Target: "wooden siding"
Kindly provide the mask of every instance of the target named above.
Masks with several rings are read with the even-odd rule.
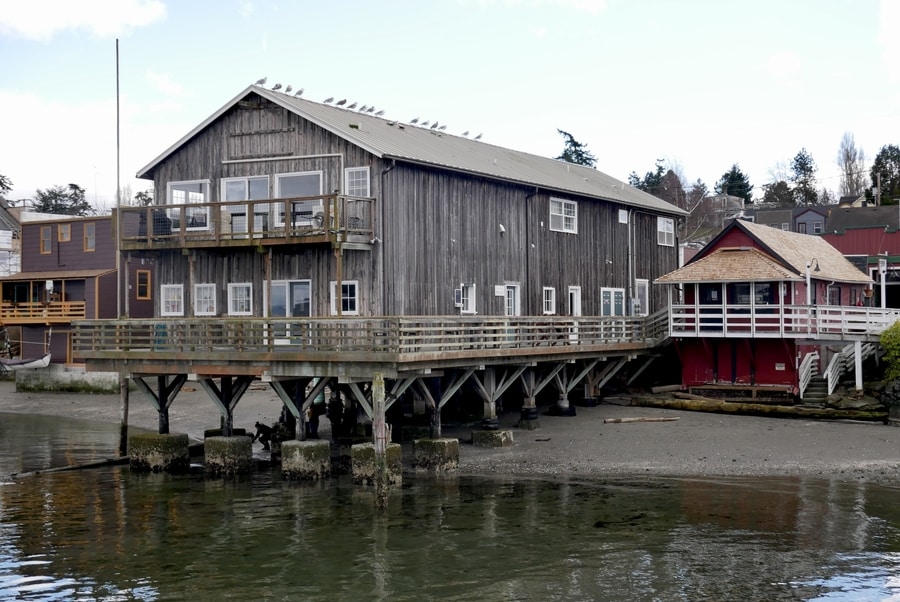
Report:
[[[115,241],[109,216],[93,217],[67,220],[63,223],[71,223],[71,239],[67,242],[59,242],[57,234],[57,222],[26,222],[22,227],[22,272],[29,272],[115,268]],[[87,223],[95,223],[95,252],[84,252],[84,228]],[[40,254],[40,230],[42,226],[51,226],[51,254]]]

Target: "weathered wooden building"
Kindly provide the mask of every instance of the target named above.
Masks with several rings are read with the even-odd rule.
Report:
[[[666,295],[650,282],[677,267],[676,223],[684,211],[593,169],[495,146],[470,138],[254,87],[245,89],[137,173],[154,182],[155,206],[121,208],[121,249],[127,258],[152,257],[157,266],[154,323],[117,323],[115,332],[163,332],[170,348],[181,336],[191,340],[191,352],[156,350],[148,339],[129,347],[112,333],[112,324],[85,323],[81,353],[94,368],[121,370],[132,376],[261,377],[276,383],[293,379],[305,387],[312,379],[367,380],[375,369],[396,380],[392,395],[399,395],[415,378],[444,377],[457,368],[467,380],[476,370],[485,372],[486,406],[545,357],[559,373],[567,362],[644,354],[654,343],[644,336],[645,316],[665,307]],[[522,365],[509,380],[493,386],[493,364]],[[196,327],[205,328],[217,342],[207,346]],[[577,378],[589,378],[593,365]]]
[[[857,372],[864,352],[861,343],[877,343],[880,333],[898,317],[897,311],[883,311],[868,307],[865,300],[871,295],[872,279],[855,267],[822,237],[801,234],[736,219],[684,266],[655,280],[670,287],[669,324],[682,365],[682,384],[686,389],[726,390],[731,396],[742,390],[755,396],[781,393],[803,397],[812,376],[828,379],[828,392],[832,392],[842,371],[856,363]],[[850,348],[834,347],[835,341],[848,343]]]
[[[59,216],[25,221],[21,227],[21,272],[0,278],[0,321],[6,329],[12,343],[13,353],[23,358],[40,357],[46,348],[51,352],[53,363],[73,363],[71,324],[74,320],[91,319],[116,319],[120,314],[115,289],[121,282],[117,274],[117,249],[112,216],[73,217]],[[129,266],[131,287],[127,296],[123,294],[122,301],[130,306],[133,317],[146,318],[153,315],[153,267],[149,259],[133,261]]]

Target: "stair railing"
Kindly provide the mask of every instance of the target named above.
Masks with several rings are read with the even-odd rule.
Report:
[[[819,353],[815,351],[806,354],[800,364],[799,371],[799,380],[800,398],[803,399],[806,390],[812,377],[818,373],[819,357]]]

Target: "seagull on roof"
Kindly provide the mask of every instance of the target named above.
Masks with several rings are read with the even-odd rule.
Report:
[[[255,82],[255,85],[261,86],[266,84],[267,78],[268,77],[263,77]]]
[[[425,121],[420,125],[423,127],[428,127],[430,123],[430,121]]]
[[[347,108],[351,110],[356,108],[357,106],[357,104],[354,100],[354,102],[347,107]]]
[[[441,131],[445,131],[447,128],[447,126],[445,125],[441,125],[438,129]]]
[[[295,98],[296,97],[299,97],[303,95],[304,89],[302,88],[298,90],[294,93]]]
[[[292,90],[293,89],[291,85],[289,85],[285,88],[284,93],[286,94],[290,93]]]
[[[364,106],[360,107],[359,112],[362,113],[366,112],[366,111],[368,107],[367,105],[362,105]]]
[[[273,86],[272,90],[275,91],[280,90],[282,87],[283,86],[279,83],[277,83]]]
[[[464,137],[468,137],[469,136],[469,132],[467,129],[466,131],[462,133],[463,138]]]
[[[367,111],[367,113],[371,113],[374,112],[375,108],[374,106],[370,106]],[[380,114],[383,114],[383,112],[382,110]]]
[[[380,116],[384,115],[385,111],[383,110],[379,110],[379,111],[375,113],[375,116],[381,117]]]
[[[419,119],[418,116],[410,121],[411,122],[409,123],[414,125],[418,123]]]
[[[438,123],[436,120],[431,127],[430,129],[436,129],[438,127]]]
[[[346,99],[342,99],[335,104],[338,106],[342,106],[346,104],[347,100]]]
[[[476,136],[475,136],[474,140],[480,140],[482,138],[482,134],[480,133]]]
[[[334,101],[334,97],[330,97],[326,99],[323,102],[326,104],[332,103]]]

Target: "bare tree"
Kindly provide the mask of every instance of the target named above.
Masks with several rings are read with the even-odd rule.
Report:
[[[858,196],[863,194],[868,184],[865,166],[865,156],[862,149],[856,147],[853,133],[845,132],[841,141],[836,161],[841,170],[840,192],[841,196]]]

